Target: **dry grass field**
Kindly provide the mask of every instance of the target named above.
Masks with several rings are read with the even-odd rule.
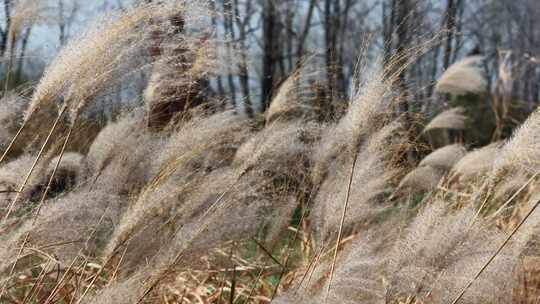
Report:
[[[206,93],[205,80],[227,64],[214,52],[223,41],[214,40],[202,31],[180,31],[177,27],[202,26],[207,7],[195,1],[178,4],[148,3],[99,17],[91,27],[67,43],[48,67],[34,89],[5,92],[0,102],[0,202],[0,303],[89,303],[102,304],[141,303],[278,303],[423,303],[537,303],[540,299],[540,256],[538,252],[540,212],[540,112],[536,111],[508,138],[493,138],[491,144],[470,148],[459,135],[472,127],[464,107],[449,108],[432,117],[408,117],[398,111],[405,96],[399,90],[399,73],[430,48],[431,42],[395,55],[389,62],[372,65],[360,63],[358,82],[342,105],[330,107],[317,93],[315,82],[323,80],[308,60],[280,84],[266,112],[247,117]],[[152,73],[140,107],[111,114],[111,119],[99,120],[90,114],[97,97],[113,91],[126,74],[148,68]],[[487,82],[478,66],[479,56],[469,56],[450,66],[435,85],[436,92],[449,95],[478,94],[486,90]],[[162,33],[160,54],[145,61],[139,57],[155,43],[156,33]],[[38,18],[38,13],[28,8],[14,21],[23,23],[26,18]]]

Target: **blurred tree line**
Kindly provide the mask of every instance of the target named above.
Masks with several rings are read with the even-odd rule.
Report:
[[[434,82],[451,64],[468,55],[479,54],[485,56],[484,67],[490,93],[497,91],[498,74],[504,54],[505,65],[510,66],[505,85],[510,88],[512,106],[527,111],[533,110],[540,99],[540,23],[540,2],[536,0],[362,0],[215,0],[208,2],[216,13],[212,18],[216,37],[226,42],[224,52],[235,57],[225,71],[211,79],[213,94],[225,96],[232,107],[249,116],[265,110],[279,85],[303,63],[317,65],[324,79],[324,85],[313,85],[318,94],[331,101],[345,100],[354,81],[359,57],[369,63],[380,57],[383,62],[438,35],[439,39],[409,67],[399,72],[399,84],[404,100],[399,110],[412,116],[418,113],[431,115],[452,103],[455,98],[434,94]],[[25,65],[31,65],[39,49],[44,39],[33,33],[36,28],[48,28],[48,42],[61,47],[80,25],[82,18],[92,12],[121,9],[137,1],[125,0],[82,1],[78,0],[33,0],[44,4],[42,9],[49,17],[47,21],[37,19],[14,27],[14,18],[17,14],[19,0],[2,0],[2,23],[0,27],[0,56],[4,59],[2,72],[11,69],[16,76],[10,80],[10,87],[27,80]],[[477,105],[480,110],[493,104],[489,96],[474,96],[475,102],[464,102],[469,107]],[[141,76],[137,90],[143,91],[145,78]],[[124,96],[113,96],[117,99],[132,98]]]
[[[403,85],[412,88],[411,105],[404,108],[416,111],[430,111],[439,98],[434,97],[433,84],[439,75],[458,59],[471,54],[485,55],[485,69],[490,89],[494,89],[501,51],[511,51],[513,70],[513,98],[524,101],[529,108],[533,108],[539,98],[539,73],[536,56],[540,55],[540,21],[535,17],[540,11],[540,2],[533,0],[514,1],[508,0],[451,0],[441,1],[419,0],[368,0],[364,1],[344,0],[215,0],[215,7],[223,16],[222,24],[218,25],[217,35],[230,38],[249,54],[238,61],[238,72],[218,79],[220,94],[230,95],[233,100],[250,101],[257,91],[263,109],[267,107],[274,88],[301,63],[303,58],[312,58],[322,64],[327,82],[327,91],[334,97],[346,96],[360,55],[372,58],[382,56],[386,61],[393,55],[420,44],[437,33],[443,38],[400,75]],[[374,42],[366,47],[366,41]]]

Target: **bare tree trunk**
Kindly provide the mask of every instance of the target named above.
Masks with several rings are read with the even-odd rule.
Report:
[[[217,87],[218,93],[221,97],[225,96],[225,91],[223,83],[223,80],[221,75],[218,75],[216,78]],[[211,22],[214,29],[216,31],[216,35],[218,35],[217,33],[219,33],[217,29],[218,29],[218,23],[214,14],[212,14]],[[215,3],[213,0],[211,3],[211,9],[215,11],[216,9]]]
[[[396,50],[400,57],[402,57],[401,62],[405,62],[406,52],[410,41],[409,16],[408,16],[411,11],[411,5],[410,0],[400,0],[397,7],[397,14],[396,31],[398,39],[397,44],[397,50]],[[409,108],[406,83],[406,74],[407,70],[403,69],[398,76],[398,85],[401,89],[401,93],[404,94],[402,105],[402,112],[407,115]]]
[[[275,54],[279,53],[277,49],[277,33],[278,27],[277,20],[277,12],[275,0],[265,0],[263,7],[263,61],[262,63],[263,67],[261,89],[263,110],[266,110],[270,103],[274,84],[275,65],[276,61]]]
[[[293,38],[294,36],[293,23],[295,16],[295,8],[288,4],[287,7],[285,16],[284,29],[286,50],[287,74],[294,68],[293,59],[294,54],[293,53]]]
[[[446,24],[445,28],[446,32],[446,37],[444,54],[443,61],[443,66],[445,70],[449,67],[452,53],[452,47],[454,39],[456,28],[457,4],[456,0],[447,0],[447,6],[445,16],[446,20]]]
[[[63,9],[64,11],[64,4],[63,0],[59,0],[58,2],[59,18],[59,24],[58,22],[59,28],[59,39],[60,45],[64,45],[65,43],[66,38],[65,29],[66,25],[65,23]]]
[[[397,0],[391,0],[389,8],[386,1],[382,1],[383,9],[383,32],[384,54],[384,61],[386,65],[391,58],[394,50],[394,44],[393,38],[395,29],[396,21],[395,22],[397,7],[396,8]],[[388,10],[390,11],[388,15]]]
[[[249,75],[247,52],[247,28],[251,22],[252,4],[251,0],[246,0],[245,7],[245,16],[243,20],[241,20],[240,11],[238,0],[234,0],[234,19],[236,20],[237,26],[239,29],[239,38],[241,51],[240,56],[241,56],[241,60],[239,64],[239,73],[240,87],[242,92],[243,98],[245,105],[246,113],[248,117],[252,117],[254,112],[251,100],[250,92]]]
[[[296,53],[297,59],[296,66],[298,66],[302,59],[304,55],[305,43],[308,36],[311,28],[311,24],[315,6],[317,0],[310,0],[306,20],[299,38]]]
[[[398,66],[405,63],[407,60],[407,50],[410,45],[411,38],[410,19],[410,14],[413,8],[411,0],[399,0],[396,9],[397,9],[396,16],[396,33],[398,38],[397,43],[397,52],[401,58]],[[400,110],[402,116],[403,114],[404,127],[408,132],[411,142],[413,141],[415,137],[409,103],[410,95],[407,86],[407,81],[406,77],[407,69],[402,69],[398,76],[397,88],[398,87],[401,95]],[[407,160],[410,165],[415,165],[416,161],[416,155],[415,150],[409,149],[407,155]]]
[[[58,0],[58,20],[59,38],[59,42],[62,47],[66,43],[68,36],[68,31],[75,18],[78,11],[79,7],[78,3],[76,1],[72,1],[72,5],[73,5],[67,15],[65,11],[65,4],[64,0]]]
[[[11,13],[12,1],[10,0],[4,0],[3,3],[4,12],[6,21],[5,23],[5,27],[0,33],[0,57],[4,56],[7,48],[8,42],[8,36],[10,31],[11,25]]]
[[[337,43],[340,26],[340,21],[339,13],[341,0],[325,0],[324,13],[325,48],[326,69],[328,85],[328,90],[332,99],[335,100],[338,95],[338,74],[340,73],[340,69],[338,61],[338,55]]]
[[[26,54],[26,52],[30,35],[32,28],[33,27],[28,27],[25,32],[21,43],[21,48],[20,55],[18,59],[17,67],[16,72],[16,82],[18,83],[22,80],[23,66]]]
[[[225,33],[231,37],[234,41],[236,38],[236,34],[233,21],[233,17],[232,13],[233,13],[231,4],[229,0],[223,0],[224,18],[224,23]],[[227,67],[228,71],[227,80],[230,92],[232,105],[236,108],[236,102],[237,104],[236,95],[236,86],[234,80],[234,76],[230,70],[230,66],[228,64]],[[232,56],[231,51],[232,46],[230,42],[226,43],[227,52],[230,58]]]

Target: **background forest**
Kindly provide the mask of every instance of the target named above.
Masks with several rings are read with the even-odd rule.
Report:
[[[211,21],[213,28],[206,28],[207,34],[224,42],[220,51],[235,59],[212,79],[212,90],[215,95],[227,97],[229,103],[243,113],[262,112],[267,107],[272,91],[308,57],[311,64],[318,64],[323,77],[330,79],[324,91],[336,98],[350,95],[351,84],[360,58],[372,58],[382,55],[387,60],[402,48],[420,44],[437,34],[440,40],[417,59],[414,65],[403,71],[403,80],[411,89],[411,111],[431,115],[444,104],[434,94],[434,81],[455,61],[467,55],[480,54],[486,59],[481,64],[486,74],[490,91],[494,89],[501,61],[509,67],[513,98],[530,111],[534,106],[539,94],[537,64],[539,32],[535,16],[540,8],[535,1],[480,0],[466,1],[461,0],[443,1],[412,0],[404,1],[371,1],[296,0],[272,1],[236,0],[226,1],[216,0],[211,3],[214,14]],[[13,82],[37,81],[46,65],[69,39],[86,26],[95,16],[111,10],[124,9],[133,4],[134,0],[111,0],[97,1],[59,0],[19,1],[21,7],[31,2],[32,8],[18,12],[16,1],[5,0],[3,7],[3,23],[1,35],[0,55],[6,59],[13,55]],[[144,74],[136,86],[128,85],[116,91],[126,94],[112,97],[106,103],[129,103],[145,89]],[[38,13],[30,20],[22,21],[25,15]],[[15,33],[9,42],[8,36],[10,32]]]

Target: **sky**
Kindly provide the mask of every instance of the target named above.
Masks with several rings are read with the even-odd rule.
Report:
[[[64,13],[65,19],[70,14],[75,5],[77,10],[72,23],[66,30],[67,40],[70,37],[76,36],[78,32],[84,30],[85,26],[97,16],[104,11],[127,6],[133,0],[28,0],[31,1],[40,1],[46,9],[41,11],[48,16],[49,21],[42,24],[36,24],[32,29],[29,43],[27,56],[28,60],[26,62],[31,65],[26,67],[37,72],[47,63],[51,61],[57,53],[60,47],[59,34],[60,33],[58,24],[59,16],[59,3],[63,1]],[[0,13],[0,23],[5,25],[5,13],[2,9]]]

